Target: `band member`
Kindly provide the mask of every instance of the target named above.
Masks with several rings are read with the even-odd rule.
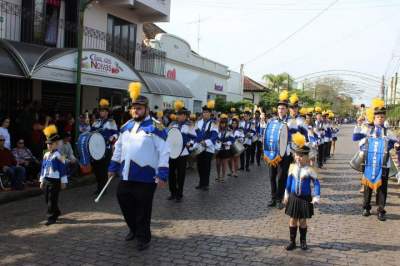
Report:
[[[106,149],[104,157],[98,161],[94,160],[92,161],[93,171],[96,177],[97,185],[97,189],[94,194],[97,195],[100,193],[107,181],[107,169],[109,165],[111,159],[112,151],[112,146],[118,137],[118,130],[116,122],[113,119],[109,118],[109,109],[110,105],[107,99],[101,99],[99,103],[99,118],[93,124],[90,131],[96,131],[100,133],[104,137],[106,144]]]
[[[360,148],[364,155],[364,167],[362,181],[364,188],[363,216],[370,216],[372,191],[376,190],[376,202],[378,206],[378,218],[381,222],[386,220],[385,213],[386,213],[385,209],[387,194],[388,177],[390,166],[390,150],[394,148],[399,149],[400,145],[394,135],[384,126],[386,111],[383,99],[374,99],[372,102],[372,107],[374,114],[374,118],[373,123],[368,126],[363,126],[359,123],[355,128],[353,136],[353,141],[360,141]]]
[[[314,129],[313,114],[314,108],[310,107],[312,108],[307,108],[306,112],[306,117],[304,123],[304,124],[307,129],[308,146],[310,149],[309,155],[308,156],[310,161],[310,165],[314,167],[315,166],[317,165],[318,145],[318,137],[315,132]]]
[[[277,208],[281,209],[285,208],[282,202],[285,188],[288,171],[291,160],[290,151],[290,139],[288,139],[288,145],[284,155],[278,162],[274,163],[268,163],[270,179],[271,193],[271,199],[268,204],[269,207],[277,206]],[[288,123],[288,91],[283,91],[279,97],[279,101],[277,105],[277,116],[269,121],[269,123],[275,122],[284,123]]]
[[[47,226],[56,223],[57,219],[61,214],[58,204],[59,197],[59,193],[61,189],[65,189],[68,182],[68,177],[67,179],[65,160],[57,149],[58,143],[61,139],[58,134],[57,129],[55,125],[50,125],[43,130],[46,137],[46,142],[48,150],[44,155],[40,175],[40,188],[45,191],[45,198],[48,208],[47,212],[48,216],[46,224]]]
[[[228,160],[232,157],[231,150],[231,146],[234,142],[234,138],[232,132],[228,126],[228,117],[225,113],[220,116],[218,132],[217,146],[219,149],[216,156],[217,175],[216,182],[224,182]]]
[[[331,111],[327,111],[323,112],[323,123],[325,132],[324,141],[324,163],[330,157],[331,143],[332,139],[332,135],[331,122],[329,119],[329,112]]]
[[[186,166],[189,155],[189,150],[190,142],[196,140],[196,133],[194,127],[191,127],[187,119],[188,117],[188,110],[184,106],[184,102],[179,100],[174,102],[174,107],[176,111],[176,121],[171,124],[170,127],[179,129],[182,135],[183,143],[181,154],[175,159],[169,158],[169,189],[171,194],[168,200],[174,200],[181,203],[183,195],[183,189],[185,180],[186,172]]]
[[[335,116],[333,112],[330,112],[329,115],[329,117],[331,121],[332,139],[331,146],[332,144],[331,151],[332,156],[334,156],[336,148],[337,134],[338,136],[339,129],[338,125],[335,121],[334,118]]]
[[[228,126],[231,126],[232,124],[233,117],[236,115],[236,108],[232,107],[231,109],[230,107],[230,111],[228,115]]]
[[[290,242],[286,249],[288,250],[292,250],[296,248],[296,241],[297,229],[299,226],[301,250],[308,250],[306,239],[307,231],[307,223],[306,219],[310,219],[314,213],[314,204],[319,202],[320,196],[320,186],[316,172],[309,164],[308,154],[310,150],[306,143],[306,137],[299,133],[297,133],[292,136],[292,148],[296,162],[290,165],[286,187],[284,200],[286,207],[285,213],[290,217],[289,224],[290,238]],[[311,184],[313,182],[314,192],[312,195]]]
[[[252,141],[253,137],[256,133],[254,125],[250,119],[252,114],[250,109],[246,108],[243,115],[243,120],[240,125],[240,127],[243,131],[243,133],[245,136],[245,140],[244,145],[246,149],[240,156],[241,166],[239,170],[244,170],[244,167],[247,172],[250,172],[249,166],[250,166],[251,155],[252,151]]]
[[[244,142],[244,135],[243,130],[239,128],[239,118],[238,116],[234,116],[232,120],[232,122],[231,129],[234,140],[235,141],[233,142],[238,141],[243,144]],[[239,169],[239,165],[240,155],[232,155],[229,164],[233,177],[237,178],[238,176],[237,172]]]
[[[194,148],[200,145],[206,148],[202,153],[197,156],[197,167],[199,175],[199,183],[196,189],[200,189],[206,191],[209,189],[209,183],[212,157],[215,152],[215,147],[216,141],[218,137],[218,131],[217,127],[213,121],[211,117],[211,113],[215,106],[215,102],[211,99],[203,108],[202,119],[196,123],[196,132],[197,136],[196,141]]]
[[[255,158],[258,166],[260,166],[261,159],[263,151],[262,143],[263,131],[261,117],[261,112],[258,110],[256,110],[254,119],[252,122],[254,126],[255,132],[255,133],[252,140],[251,155],[251,164],[255,164],[254,163]]]
[[[291,135],[297,132],[298,132],[302,134],[307,138],[307,129],[304,124],[305,120],[301,114],[300,116],[299,109],[299,99],[297,95],[298,94],[292,94],[289,99],[289,119],[288,124],[290,136]]]
[[[325,132],[322,114],[322,110],[319,106],[315,107],[315,117],[316,119],[314,129],[314,133],[315,133],[317,137],[318,153],[317,160],[318,168],[322,168],[325,160],[324,157],[325,157],[324,148],[324,142]]]
[[[120,130],[120,136],[115,144],[115,147],[109,168],[108,176],[120,175],[120,181],[117,191],[117,196],[119,204],[125,220],[130,230],[125,240],[130,241],[137,238],[137,249],[140,251],[148,248],[151,240],[151,233],[150,229],[153,199],[156,187],[165,187],[168,178],[169,170],[168,166],[169,156],[169,149],[166,140],[167,134],[162,125],[149,116],[149,100],[144,96],[140,95],[141,85],[139,82],[132,82],[129,87],[129,91],[132,102],[130,113],[133,118],[123,125]]]

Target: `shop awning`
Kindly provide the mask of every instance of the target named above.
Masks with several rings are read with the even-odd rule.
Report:
[[[142,72],[139,73],[150,92],[150,93],[154,94],[172,96],[186,98],[192,98],[193,96],[189,89],[184,85],[181,82],[156,75]]]
[[[19,59],[18,59],[11,50],[10,52],[4,42],[0,42],[0,74],[1,76],[5,76],[19,78],[24,78],[26,77],[26,73],[24,72],[23,67]]]

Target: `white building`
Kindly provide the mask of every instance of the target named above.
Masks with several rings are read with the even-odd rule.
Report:
[[[187,99],[187,104],[189,108],[195,112],[200,112],[202,107],[209,99],[213,99],[220,97],[228,101],[240,101],[243,97],[243,90],[241,84],[241,79],[240,74],[229,70],[227,66],[201,56],[192,51],[190,45],[184,40],[176,36],[165,33],[155,35],[155,39],[150,41],[152,48],[158,49],[166,53],[165,76],[170,79],[179,81],[188,88],[193,96],[193,99]],[[164,97],[164,106],[167,107],[171,105],[175,98],[173,97]]]

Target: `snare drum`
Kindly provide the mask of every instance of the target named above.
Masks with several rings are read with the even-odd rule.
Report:
[[[168,135],[166,141],[167,145],[168,144],[170,151],[170,157],[171,159],[175,159],[179,157],[181,155],[183,148],[183,138],[181,133],[179,129],[174,127],[170,129],[169,128]]]

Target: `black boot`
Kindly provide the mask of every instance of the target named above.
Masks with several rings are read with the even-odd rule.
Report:
[[[308,227],[304,228],[299,227],[300,236],[300,240],[301,248],[302,250],[306,250],[308,249],[306,241],[307,229],[307,228]]]
[[[295,227],[289,227],[290,233],[290,242],[288,246],[287,245],[286,250],[290,251],[291,250],[295,249],[296,247],[296,240],[297,230],[297,226]]]

